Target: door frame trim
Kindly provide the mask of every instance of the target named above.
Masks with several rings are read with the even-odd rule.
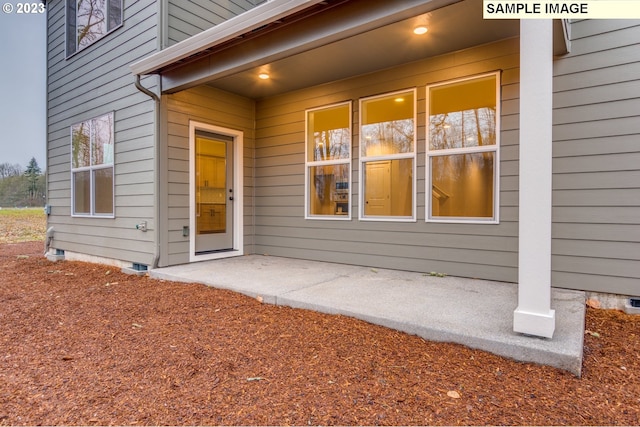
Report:
[[[242,131],[190,120],[189,125],[189,214],[189,261],[193,262],[225,258],[244,255],[243,237],[243,199],[243,135]],[[196,225],[195,220],[195,201],[196,197],[195,190],[195,134],[197,130],[205,131],[222,135],[233,137],[233,195],[234,199],[233,212],[233,248],[229,251],[222,251],[196,255],[195,250]]]

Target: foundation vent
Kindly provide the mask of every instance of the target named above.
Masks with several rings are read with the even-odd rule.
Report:
[[[625,304],[625,309],[624,311],[628,314],[640,314],[640,298],[629,298],[629,299]]]
[[[148,266],[143,264],[136,263],[132,263],[131,267],[122,268],[122,270],[121,271],[127,274],[136,275],[141,276],[147,274],[148,270]]]
[[[148,266],[146,265],[137,263],[133,263],[132,268],[133,270],[138,271],[145,272],[148,270]]]

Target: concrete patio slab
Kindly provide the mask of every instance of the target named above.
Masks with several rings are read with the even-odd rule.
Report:
[[[245,256],[155,269],[150,271],[150,277],[166,280],[201,283],[218,288],[231,290],[253,297],[260,297],[267,303],[349,316],[435,341],[454,342],[516,360],[553,366],[580,375],[582,364],[585,310],[585,296],[583,292],[552,288],[552,308],[556,310],[556,329],[552,340],[513,333],[513,312],[517,304],[517,284],[452,277],[437,277],[418,273],[258,255]]]

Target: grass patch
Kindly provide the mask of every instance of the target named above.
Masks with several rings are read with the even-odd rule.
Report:
[[[0,209],[0,244],[11,243],[17,243],[44,240],[46,231],[46,216],[42,207],[37,208],[11,209],[4,208]]]

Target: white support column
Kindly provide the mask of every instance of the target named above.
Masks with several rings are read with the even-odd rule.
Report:
[[[519,154],[519,262],[518,306],[514,313],[514,332],[549,338],[553,337],[555,327],[555,311],[550,308],[551,298],[551,279],[552,135],[553,28],[552,20],[524,19],[520,22],[520,113]]]

